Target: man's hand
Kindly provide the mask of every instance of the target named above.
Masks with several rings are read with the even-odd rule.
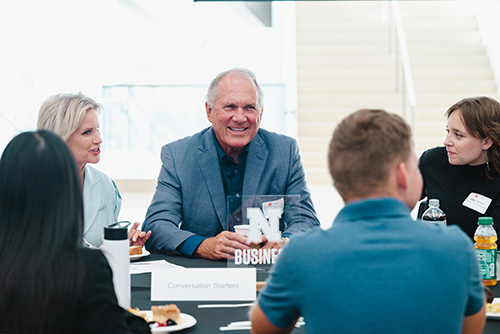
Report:
[[[284,241],[282,240],[275,242],[277,241],[268,241],[265,235],[263,235],[262,238],[262,245],[264,245],[260,248],[265,249],[279,249],[284,246]]]
[[[204,258],[211,259],[211,260],[230,259],[234,258],[235,249],[250,249],[249,244],[246,237],[233,232],[224,231],[214,237],[207,238],[198,246],[193,255]]]
[[[135,222],[129,231],[129,245],[132,246],[144,246],[146,242],[149,238],[152,232],[151,231],[145,232],[141,231],[137,229],[140,224],[139,222]]]

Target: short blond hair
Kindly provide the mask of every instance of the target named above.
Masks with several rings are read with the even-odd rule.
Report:
[[[65,141],[80,127],[88,110],[94,108],[99,115],[102,108],[100,104],[96,103],[93,99],[80,92],[75,94],[65,94],[63,93],[51,96],[44,101],[39,111],[37,125],[37,129],[46,129],[54,132],[58,135]]]
[[[400,116],[376,109],[361,109],[342,120],[335,130],[330,144],[328,156],[329,168],[335,187],[344,200],[352,198],[359,198],[366,197],[385,187],[388,181],[390,167],[395,163],[406,162],[409,158],[413,147],[410,127]]]

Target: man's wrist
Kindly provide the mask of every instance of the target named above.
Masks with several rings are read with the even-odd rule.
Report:
[[[176,251],[183,255],[188,256],[194,257],[196,252],[196,251],[200,245],[206,238],[198,235],[193,235],[187,239],[176,248]]]

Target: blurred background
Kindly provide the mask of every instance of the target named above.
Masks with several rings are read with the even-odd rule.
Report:
[[[122,220],[142,221],[152,196],[161,164],[159,158],[162,145],[197,132],[209,125],[204,110],[205,93],[210,80],[222,71],[234,67],[245,67],[253,70],[264,90],[264,113],[262,127],[297,138],[308,182],[322,226],[329,227],[343,202],[333,188],[327,171],[326,150],[334,128],[343,117],[360,108],[382,108],[401,115],[412,125],[417,156],[427,148],[441,145],[445,132],[445,110],[463,97],[485,95],[499,99],[500,57],[499,21],[500,1],[276,1],[270,2],[167,0],[0,0],[0,152],[18,132],[35,129],[38,109],[48,96],[63,92],[82,92],[100,102],[104,109],[100,117],[103,141],[101,161],[96,167],[115,179],[123,197]]]

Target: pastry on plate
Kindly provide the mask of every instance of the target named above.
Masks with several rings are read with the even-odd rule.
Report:
[[[166,304],[168,305],[158,306],[152,306],[151,309],[153,313],[153,318],[152,320],[157,322],[159,323],[163,323],[167,322],[168,319],[175,321],[178,325],[180,318],[180,309],[174,304]]]
[[[139,255],[143,253],[142,246],[132,246],[129,248],[130,252],[130,256],[135,255]]]

